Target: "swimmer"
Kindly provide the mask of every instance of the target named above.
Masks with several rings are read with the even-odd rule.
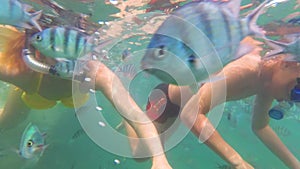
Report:
[[[284,55],[278,55],[276,59],[266,60],[262,60],[260,54],[261,48],[257,46],[261,43],[247,37],[242,43],[246,43],[253,46],[254,44],[254,50],[235,61],[227,65],[222,71],[225,75],[227,90],[226,101],[238,100],[251,96],[256,95],[253,111],[252,126],[253,131],[262,142],[287,166],[294,169],[299,169],[300,165],[299,161],[282,142],[269,125],[269,117],[268,112],[274,99],[280,101],[290,99],[290,92],[297,83],[297,79],[300,75],[300,64],[296,62],[288,62],[284,61]],[[210,123],[206,116],[210,110],[223,102],[211,103],[212,93],[212,88],[217,89],[223,85],[223,80],[214,82],[205,83],[199,90],[196,96],[189,100],[188,95],[191,97],[193,94],[189,87],[180,87],[166,84],[162,84],[156,87],[164,92],[166,96],[167,103],[162,115],[157,114],[158,108],[155,100],[151,100],[151,94],[147,108],[147,113],[150,118],[155,118],[154,123],[160,133],[164,132],[173,122],[178,116],[181,109],[180,105],[186,105],[180,115],[180,119],[187,125],[192,127],[191,130],[197,137],[206,140],[203,142],[233,167],[237,169],[252,169],[253,167],[243,159],[241,155],[232,148],[221,136]],[[197,114],[196,121],[190,118],[193,112],[187,111],[190,107],[194,106],[193,103],[198,103],[199,106]],[[212,134],[205,138],[200,134],[206,126],[211,128]],[[131,140],[131,145],[134,153],[138,153],[138,143]],[[125,125],[130,137],[136,137],[136,135],[129,125]],[[180,98],[182,93],[188,98]]]
[[[59,101],[68,107],[73,107],[72,98],[72,83],[66,80],[52,77],[48,75],[35,72],[30,70],[25,64],[22,59],[21,54],[24,47],[26,36],[24,32],[21,32],[12,27],[6,26],[0,26],[0,80],[7,82],[15,87],[11,87],[9,96],[7,102],[0,115],[0,128],[9,128],[13,127],[26,117],[30,109],[47,109],[53,107]]]
[[[74,103],[68,102],[70,97],[72,100],[72,82],[69,80],[57,78],[47,74],[43,74],[30,70],[23,61],[21,55],[24,45],[26,37],[24,32],[21,32],[11,27],[7,27],[1,26],[0,37],[1,50],[0,57],[0,79],[17,87],[12,87],[12,88],[6,104],[0,115],[0,129],[13,127],[15,126],[24,119],[31,109],[45,109],[53,107],[59,101],[63,103],[64,105],[72,107]],[[131,98],[128,92],[123,86],[121,82],[111,70],[99,61],[92,61],[88,63],[90,69],[87,75],[96,81],[96,90],[100,90],[118,109],[123,116],[138,119],[148,119]],[[171,169],[163,151],[162,145],[155,127],[152,123],[142,124],[133,122],[129,122],[139,135],[140,138],[152,138],[151,141],[146,143],[146,147],[150,150],[153,155],[152,162],[152,169]],[[112,88],[119,93],[123,93],[120,95],[113,95]],[[40,55],[38,59],[47,59]],[[124,100],[129,101],[128,103],[123,103]],[[50,63],[48,59],[46,63]]]

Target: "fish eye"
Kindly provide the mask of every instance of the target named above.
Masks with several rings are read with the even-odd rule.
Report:
[[[30,139],[27,143],[27,147],[29,147],[29,148],[33,146],[34,142],[31,140]]]
[[[37,36],[36,34],[36,39],[37,41],[41,41],[42,39],[42,37],[39,33]]]
[[[159,48],[155,49],[154,54],[155,57],[159,59],[162,59],[165,55],[166,47],[164,45],[160,45],[162,46],[159,46]]]

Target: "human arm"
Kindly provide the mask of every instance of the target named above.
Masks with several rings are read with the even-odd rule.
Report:
[[[197,95],[193,96],[186,105],[183,110],[181,114],[181,118],[185,123],[187,125],[191,128],[193,132],[199,139],[199,140],[203,142],[208,146],[235,169],[253,169],[253,167],[245,161],[243,159],[221,136],[206,116],[209,111],[211,103],[210,104],[211,99],[210,92],[211,94],[210,84],[205,84],[200,90]],[[198,112],[195,120],[191,112]],[[199,106],[193,106],[197,104]]]
[[[132,127],[136,132],[139,138],[143,138],[145,144],[153,157],[153,162],[152,169],[170,169],[171,167],[168,162],[165,156],[161,142],[155,127],[144,112],[139,108],[131,97],[128,91],[124,87],[122,83],[118,77],[107,67],[103,64],[97,61],[90,61],[88,64],[90,76],[95,78],[95,89],[102,91],[107,98],[117,109],[124,118]]]
[[[268,96],[262,95],[264,94],[260,94],[256,96],[252,120],[252,128],[254,132],[263,143],[279,158],[290,168],[294,169],[298,169],[300,168],[300,164],[296,157],[292,154],[289,150],[282,142],[275,132],[272,129],[269,125],[269,118],[268,113],[267,113],[270,107],[273,100],[273,99]]]

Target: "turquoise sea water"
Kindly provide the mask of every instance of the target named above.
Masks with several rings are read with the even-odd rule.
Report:
[[[65,107],[60,103],[53,108],[46,110],[32,110],[27,118],[13,128],[0,131],[0,169],[21,169],[23,165],[28,165],[34,169],[147,169],[151,167],[151,161],[139,163],[128,157],[123,157],[107,151],[100,147],[82,131],[82,128],[75,114],[75,110]],[[258,169],[282,169],[287,168],[282,162],[269,151],[251,131],[251,111],[253,103],[253,97],[242,100],[227,103],[221,120],[217,129],[225,140],[240,153],[243,158]],[[169,161],[174,169],[224,169],[229,168],[222,159],[190,133],[176,146],[166,153]],[[18,148],[22,133],[29,122],[36,124],[42,131],[47,133],[46,141],[49,146],[36,163],[30,165],[30,161],[20,158],[14,150]],[[96,23],[100,21],[113,21],[114,19],[122,21],[124,17],[112,17],[111,14],[118,14],[122,4],[130,4],[131,1],[119,1],[118,5],[107,4],[102,1],[81,1],[61,0],[57,3],[66,8],[78,12],[91,14],[91,20]],[[300,148],[299,144],[300,138],[300,114],[296,115],[300,110],[293,110],[293,118],[277,121],[271,120],[270,125],[297,158],[300,159]],[[159,82],[156,78],[141,74],[131,83],[129,88],[132,95],[144,111],[146,100],[150,90]],[[104,61],[110,68],[115,69],[118,64],[121,64],[121,57],[124,50],[130,48],[130,51],[141,50],[145,47],[150,35],[143,35],[145,38],[133,37],[126,40],[129,42],[123,42],[116,45],[111,51],[116,56]],[[105,118],[105,127],[111,126],[113,129],[121,122],[121,118],[117,112],[99,91],[96,95],[96,102],[102,108],[101,112]],[[272,20],[278,20],[294,12],[295,0],[288,3],[279,5],[275,8],[270,9],[267,14],[263,15],[259,21],[259,24],[263,25],[268,23]],[[134,13],[141,13],[146,8],[145,4],[138,5],[138,1],[132,1],[133,5],[127,8],[124,15],[128,16]],[[3,107],[7,98],[8,84],[0,82],[0,106]],[[126,36],[125,32],[130,32],[128,23],[121,22],[120,24],[125,31],[119,36]],[[27,1],[38,8],[44,8],[39,4],[35,4],[40,1]],[[106,138],[108,136],[99,132],[100,137]],[[117,131],[125,135],[124,128]],[[119,28],[111,31],[118,32]],[[248,4],[246,0],[243,4]],[[115,144],[116,147],[121,145]]]

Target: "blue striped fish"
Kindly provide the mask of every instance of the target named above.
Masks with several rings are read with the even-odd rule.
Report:
[[[42,30],[37,21],[40,17],[42,13],[39,11],[34,13],[30,13],[26,11],[31,8],[31,7],[25,4],[20,3],[18,0],[1,0],[0,13],[0,24],[7,25],[11,25],[13,26],[26,28],[31,29],[32,27],[30,24],[34,26],[40,31]]]
[[[64,59],[60,60],[60,58],[57,63],[54,65],[50,66],[49,72],[50,74],[58,76],[65,79],[72,79],[74,71],[77,61],[76,59]]]
[[[47,57],[53,58],[58,62],[54,65],[49,65],[41,63],[35,60],[29,55],[25,53],[23,56],[24,60],[28,62],[25,63],[33,70],[43,73],[47,72],[50,74],[63,78],[67,79],[71,79],[73,76],[74,69],[77,62],[77,58],[89,52],[98,52],[105,46],[113,42],[110,39],[99,43],[98,42],[96,46],[88,41],[89,37],[88,35],[75,28],[63,27],[52,27],[44,30],[33,35],[30,39],[30,43],[42,54]]]
[[[88,35],[82,32],[75,29],[64,27],[51,27],[53,28],[48,28],[44,30],[33,35],[30,39],[30,43],[45,56],[53,58],[75,59],[82,55],[83,54],[92,51],[93,44],[92,46],[92,44],[88,42]]]
[[[256,35],[260,37],[264,37],[263,31],[256,26],[256,21],[267,1],[263,3],[255,9],[245,18],[240,18],[239,15],[240,4],[241,0],[231,0],[230,2],[224,3],[220,3],[208,1],[204,2],[191,2],[175,10],[164,22],[158,29],[151,39],[146,52],[141,62],[142,69],[145,69],[165,82],[173,84],[188,85],[194,84],[195,81],[199,82],[205,80],[209,75],[218,71],[225,65],[251,50],[246,46],[240,46],[240,41],[245,37],[249,35]]]
[[[26,127],[24,131],[21,139],[19,151],[19,155],[24,158],[27,159],[39,158],[43,153],[43,152],[47,147],[48,145],[45,144],[45,134],[41,133],[36,125],[29,123],[27,127]]]

